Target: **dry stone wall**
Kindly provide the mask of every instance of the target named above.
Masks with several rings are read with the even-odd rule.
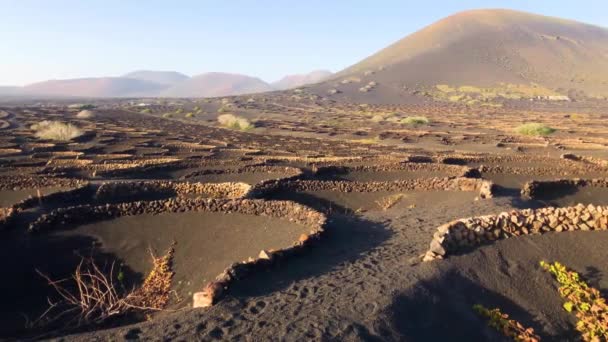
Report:
[[[37,189],[47,187],[76,187],[85,183],[84,181],[76,179],[41,176],[25,176],[11,175],[9,176],[0,176],[0,190],[9,190],[32,189]]]
[[[600,179],[563,179],[547,181],[530,181],[523,185],[521,192],[522,197],[532,199],[537,198],[545,193],[564,191],[572,189],[588,187],[595,187],[608,188],[608,178],[602,178]]]
[[[476,178],[456,177],[445,177],[443,178],[426,178],[394,181],[390,182],[362,182],[340,181],[301,180],[289,181],[268,182],[255,187],[254,192],[256,195],[265,194],[276,191],[325,191],[356,192],[400,191],[408,191],[421,190],[425,191],[438,190],[467,191],[478,191],[481,198],[489,198],[493,197],[494,184],[490,181]]]
[[[152,195],[159,194],[184,196],[191,195],[204,195],[211,198],[239,198],[247,196],[251,190],[251,186],[245,183],[228,182],[226,183],[200,183],[161,181],[143,181],[139,182],[117,182],[105,183],[100,186],[95,195],[96,200],[104,202],[122,201],[131,198],[140,198],[148,194]]]
[[[492,242],[498,240],[518,236],[532,234],[541,234],[549,232],[608,230],[608,206],[599,206],[578,204],[577,206],[560,208],[548,207],[535,210],[531,209],[517,210],[493,215],[474,217],[456,220],[438,227],[430,244],[430,248],[423,257],[423,261],[429,261],[443,258],[448,255],[467,250],[475,246]]]
[[[173,213],[195,211],[221,212],[228,213],[236,212],[241,214],[267,216],[282,219],[286,219],[309,228],[308,233],[302,234],[298,240],[290,247],[279,250],[261,250],[257,258],[234,263],[227,268],[210,283],[202,286],[202,291],[193,294],[193,307],[207,307],[217,303],[233,281],[239,280],[251,273],[261,271],[279,260],[285,259],[292,255],[299,253],[319,239],[324,231],[326,219],[325,215],[305,206],[289,201],[273,201],[242,199],[194,199],[178,198],[168,200],[158,201],[136,202],[98,206],[87,205],[58,209],[43,215],[29,226],[29,232],[35,232],[61,227],[78,225],[96,221],[126,216],[149,214]]]

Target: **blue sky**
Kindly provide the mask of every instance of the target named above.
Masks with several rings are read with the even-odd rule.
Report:
[[[117,76],[137,69],[174,70],[191,75],[212,71],[242,73],[273,81],[287,74],[307,72],[316,69],[337,71],[354,63],[412,32],[455,12],[478,8],[508,8],[573,19],[607,27],[608,23],[608,0],[513,0],[509,1],[473,0],[362,1],[354,0],[308,0],[304,1],[266,0],[169,1],[151,0],[0,0],[0,85],[20,85],[47,79],[106,76]]]

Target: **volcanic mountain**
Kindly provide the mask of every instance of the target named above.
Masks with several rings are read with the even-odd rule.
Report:
[[[157,94],[168,86],[152,82],[130,78],[116,77],[104,77],[100,78],[87,78],[60,80],[52,80],[31,84],[23,87],[22,94],[37,96],[84,97],[119,97],[142,96],[149,96],[152,94]]]
[[[237,74],[214,72],[201,74],[179,83],[173,86],[162,93],[163,96],[174,97],[208,97],[245,94],[270,91],[274,89],[267,83],[258,78]]]
[[[139,70],[126,74],[121,77],[126,78],[137,79],[139,80],[152,82],[164,85],[174,85],[178,83],[182,82],[190,78],[190,77],[181,73],[173,71],[161,71],[143,70]]]
[[[355,94],[363,87],[373,82],[369,90],[361,89],[365,93],[375,93],[383,97],[400,96],[407,89],[444,85],[454,87],[493,87],[518,85],[544,88],[562,94],[572,91],[583,91],[586,96],[608,96],[608,29],[568,20],[503,9],[490,9],[461,12],[443,19],[408,36],[354,65],[336,74],[321,90]]]
[[[328,78],[333,74],[327,70],[316,70],[306,74],[302,74],[288,75],[284,77],[278,81],[272,83],[272,85],[275,89],[280,90],[295,88],[304,85],[318,83]]]

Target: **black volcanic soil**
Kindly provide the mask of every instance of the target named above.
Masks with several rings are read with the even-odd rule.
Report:
[[[477,303],[500,307],[551,340],[571,340],[574,322],[563,310],[552,278],[537,267],[540,260],[567,262],[593,285],[606,292],[608,280],[605,276],[608,236],[607,232],[582,232],[526,237],[502,241],[444,261],[419,264],[416,257],[426,248],[436,225],[458,217],[496,212],[511,206],[505,198],[468,204],[447,203],[428,208],[423,215],[398,209],[355,216],[336,216],[328,229],[328,238],[314,248],[311,254],[291,260],[288,267],[280,267],[270,273],[257,275],[235,286],[229,298],[209,310],[190,310],[150,323],[70,337],[70,340],[102,340],[111,337],[137,336],[144,339],[166,338],[192,340],[227,340],[252,339],[295,341],[303,338],[318,340],[398,340],[411,341],[464,340],[471,341],[502,340],[499,336],[470,310]]]
[[[174,289],[180,298],[189,301],[193,293],[201,289],[203,285],[211,281],[234,262],[246,260],[250,257],[256,258],[261,250],[279,249],[291,246],[301,234],[306,233],[308,229],[285,220],[234,213],[228,214],[222,213],[189,212],[176,214],[144,215],[126,217],[84,225],[60,234],[65,236],[80,235],[94,238],[99,244],[102,252],[114,254],[135,272],[145,275],[151,270],[151,261],[147,252],[149,248],[159,254],[165,251],[175,242],[174,272]]]
[[[12,186],[13,179],[24,175],[45,184],[58,177],[89,180],[97,184],[112,178],[127,181],[156,178],[178,178],[200,169],[237,169],[252,165],[301,167],[305,178],[314,179],[317,167],[406,163],[412,155],[441,166],[448,158],[474,157],[467,166],[490,165],[512,171],[481,174],[505,187],[492,199],[476,200],[477,192],[427,191],[344,193],[335,191],[281,192],[259,195],[265,200],[292,200],[328,214],[324,237],[300,254],[284,259],[266,270],[235,281],[216,307],[163,312],[146,322],[117,321],[110,327],[87,327],[87,331],[55,333],[62,340],[283,340],[395,340],[415,341],[454,340],[476,341],[501,340],[499,336],[470,310],[477,303],[500,307],[524,324],[533,327],[548,340],[572,340],[573,320],[562,310],[553,279],[537,267],[540,260],[560,261],[577,270],[586,280],[607,294],[606,261],[607,232],[580,232],[516,238],[477,248],[467,253],[428,263],[419,263],[437,227],[452,220],[471,216],[495,214],[514,209],[576,202],[605,204],[605,190],[571,193],[535,201],[521,200],[518,187],[526,180],[608,175],[608,166],[589,162],[564,162],[559,155],[570,152],[566,145],[588,150],[587,155],[603,156],[608,142],[601,114],[578,120],[564,120],[563,115],[579,103],[519,109],[486,109],[445,106],[415,107],[383,106],[364,109],[373,112],[423,113],[442,123],[408,130],[387,122],[371,127],[356,138],[373,140],[365,143],[331,137],[333,133],[352,136],[370,120],[352,113],[360,107],[348,104],[300,102],[273,93],[258,101],[250,112],[284,110],[280,127],[268,119],[250,133],[216,128],[214,123],[161,119],[159,111],[148,115],[134,113],[129,104],[116,100],[99,102],[102,108],[94,120],[77,122],[92,133],[73,144],[41,145],[28,129],[7,129],[6,145],[23,149],[22,153],[1,160],[2,181]],[[229,262],[257,256],[261,249],[289,245],[309,228],[292,225],[288,220],[220,214],[185,213],[122,218],[34,235],[25,232],[29,223],[52,209],[85,203],[89,199],[71,198],[64,202],[57,199],[17,214],[2,231],[0,256],[5,262],[5,279],[0,286],[2,304],[0,334],[20,338],[31,335],[27,330],[16,333],[25,321],[20,314],[42,309],[49,288],[34,280],[38,268],[57,278],[70,274],[79,259],[78,254],[94,247],[101,259],[123,263],[129,278],[140,281],[149,266],[148,245],[160,254],[176,239],[175,287],[185,300]],[[536,115],[561,126],[559,134],[543,138],[515,136],[510,129],[524,115]],[[44,118],[70,118],[63,107],[11,107],[11,117],[27,126]],[[433,172],[359,172],[335,176],[357,181],[386,181],[436,176]],[[238,180],[254,183],[286,173],[220,173],[219,178],[207,177],[204,181]],[[84,151],[82,157],[62,156],[47,166],[48,158],[35,154],[34,149],[56,152]],[[190,147],[161,148],[177,141],[212,146],[211,150],[197,155]],[[383,211],[376,202],[395,193],[404,195],[392,208]],[[0,197],[5,207],[20,199],[2,189]],[[323,127],[325,120],[349,119],[354,127],[340,123]],[[138,150],[143,153],[107,158],[112,153]],[[390,144],[374,137],[391,130]],[[179,106],[193,106],[198,100],[176,100]],[[222,99],[210,99],[209,107],[218,105]],[[509,163],[504,157],[519,156],[518,160]],[[608,108],[598,104],[593,113]],[[148,154],[158,147],[162,155]],[[217,262],[204,261],[211,254]],[[579,140],[580,132],[590,133]]]

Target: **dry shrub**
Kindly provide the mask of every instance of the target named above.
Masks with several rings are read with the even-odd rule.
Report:
[[[540,341],[540,337],[534,333],[533,328],[526,328],[520,323],[515,320],[509,319],[509,315],[502,313],[499,308],[489,309],[481,305],[476,305],[472,308],[478,313],[488,319],[488,325],[494,328],[506,336],[511,338],[515,341],[526,342],[536,342]]]
[[[60,280],[53,280],[45,274],[38,272],[58,294],[59,300],[54,302],[49,299],[49,308],[30,326],[42,326],[60,322],[64,329],[74,328],[83,326],[99,324],[109,319],[135,313],[145,313],[164,309],[169,301],[171,282],[174,273],[171,269],[171,264],[174,252],[174,244],[164,255],[158,258],[152,253],[153,268],[144,282],[140,287],[132,290],[127,290],[120,284],[124,276],[122,272],[117,272],[114,261],[107,272],[98,266],[92,258],[82,258],[71,278]]]
[[[402,199],[406,196],[403,194],[395,194],[385,197],[384,197],[376,201],[376,204],[383,210],[387,210],[391,208],[395,205]]]
[[[158,257],[150,250],[153,264],[153,269],[148,275],[143,284],[140,288],[134,291],[135,299],[132,303],[136,304],[140,307],[148,307],[160,309],[165,307],[170,299],[169,295],[171,291],[171,283],[174,273],[171,269],[171,264],[174,254],[174,245],[172,245],[165,255]]]
[[[400,122],[403,124],[412,126],[427,125],[431,122],[428,118],[421,116],[412,116],[410,117],[405,118]]]
[[[88,119],[93,118],[95,117],[95,113],[93,111],[89,110],[81,110],[76,116],[77,118],[82,119]]]
[[[253,126],[246,118],[236,116],[232,114],[223,114],[218,116],[217,121],[223,126],[229,128],[241,130],[248,130],[253,128]]]
[[[35,131],[36,137],[47,140],[64,141],[69,141],[78,137],[85,133],[77,127],[73,125],[68,123],[64,123],[57,121],[50,121],[46,120],[36,124],[32,125],[31,129]]]

